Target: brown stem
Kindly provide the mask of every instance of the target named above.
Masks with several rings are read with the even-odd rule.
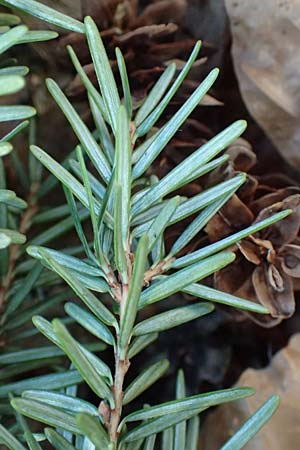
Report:
[[[175,259],[173,258],[168,258],[170,259],[160,261],[156,266],[152,267],[146,271],[144,278],[144,284],[146,285],[150,284],[150,283],[155,276],[158,276],[163,274],[169,268],[169,264]]]
[[[130,365],[127,355],[127,350],[124,359],[119,358],[119,352],[118,341],[115,356],[115,374],[114,383],[112,390],[114,401],[114,409],[110,411],[110,416],[107,425],[111,441],[114,445],[114,448],[117,449],[117,444],[119,436],[118,428],[121,420],[123,397],[124,396],[123,387],[125,377]],[[127,301],[132,269],[133,257],[128,248],[127,256],[129,284],[121,284],[119,291],[119,298],[114,300],[119,301],[120,309],[120,324],[122,324],[125,307]],[[145,274],[145,284],[149,283],[153,277],[163,273],[172,259],[166,261],[162,261],[156,266],[148,270]],[[129,345],[129,341],[126,345],[128,350]]]
[[[10,253],[9,257],[8,270],[0,289],[0,313],[4,312],[7,294],[11,285],[14,280],[15,272],[15,267],[19,257],[20,253],[20,245],[15,244],[10,247]],[[20,234],[26,234],[31,224],[32,217],[34,216],[37,210],[36,199],[36,194],[38,190],[39,185],[33,184],[31,187],[27,202],[28,206],[21,218],[19,229]]]
[[[120,360],[116,354],[116,367],[114,384],[113,389],[114,400],[115,404],[115,408],[111,412],[109,427],[110,439],[116,446],[119,434],[118,432],[118,428],[120,421],[122,412],[123,390],[123,385],[125,376],[128,370],[130,364],[127,358],[124,360]]]
[[[115,356],[115,373],[114,384],[112,389],[114,401],[114,408],[111,412],[109,424],[108,428],[109,428],[110,439],[113,444],[117,449],[117,443],[119,435],[118,430],[121,418],[122,410],[123,398],[124,394],[123,389],[124,379],[130,365],[130,363],[127,357],[127,349],[126,350],[125,358],[120,360],[119,354],[120,356],[118,341]],[[122,324],[124,317],[124,312],[126,303],[128,298],[129,284],[122,284],[121,290],[120,311],[120,324]],[[130,283],[132,267],[132,260],[129,250],[126,256],[127,258],[128,278]],[[129,341],[127,347],[129,346]]]

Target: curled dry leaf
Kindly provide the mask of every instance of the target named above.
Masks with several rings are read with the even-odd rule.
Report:
[[[265,401],[274,393],[279,394],[281,398],[280,407],[272,418],[252,440],[245,446],[243,450],[264,450],[268,449],[277,450],[298,450],[300,439],[299,417],[300,413],[300,334],[296,334],[290,339],[289,344],[275,355],[267,368],[258,370],[248,369],[243,373],[237,383],[238,386],[253,386],[257,393],[253,396],[219,407],[207,417],[202,428],[201,450],[218,450],[247,419]]]
[[[288,275],[284,273],[279,263],[270,265],[264,262],[254,269],[252,276],[252,282],[257,296],[260,302],[266,307],[267,307],[272,317],[287,318],[293,314],[295,309],[295,304],[292,281]]]
[[[294,194],[279,202],[270,205],[263,209],[254,222],[258,222],[271,216],[275,213],[287,209],[292,209],[293,213],[282,221],[278,222],[267,228],[244,240],[236,246],[236,250],[239,254],[237,260],[230,266],[218,272],[215,276],[215,283],[217,287],[231,293],[259,302],[269,309],[271,317],[249,314],[255,322],[267,327],[277,325],[282,319],[290,317],[294,313],[295,307],[294,291],[297,285],[292,282],[294,278],[298,279],[300,274],[299,265],[300,248],[298,238],[300,226],[300,194]],[[222,220],[227,223],[227,229],[231,223],[231,230],[239,228],[241,216],[237,210],[239,219],[234,219],[235,215],[223,208],[221,213],[213,219],[206,229],[210,237],[217,239],[219,235],[216,231],[223,230],[221,225],[217,228],[216,222]],[[244,212],[245,207],[239,211]],[[245,261],[241,263],[243,256]]]
[[[300,281],[300,241],[299,237],[300,221],[300,191],[298,187],[290,186],[291,180],[274,175],[268,179],[247,175],[247,182],[208,223],[205,230],[211,243],[217,241],[240,230],[245,227],[270,217],[277,212],[292,208],[293,213],[283,220],[238,243],[232,250],[236,252],[237,257],[234,263],[215,274],[215,283],[216,287],[230,293],[261,303],[269,309],[270,315],[260,315],[241,312],[235,317],[247,316],[262,326],[269,327],[278,324],[282,319],[290,317],[293,313],[295,308],[294,291],[299,289]],[[210,186],[221,179],[232,177],[236,172],[242,170],[247,172],[256,164],[256,158],[249,143],[241,138],[228,149],[229,161],[209,175],[206,179],[206,186]]]
[[[273,245],[278,248],[293,241],[297,236],[299,232],[300,222],[300,194],[296,194],[287,197],[281,201],[274,203],[262,210],[257,217],[255,222],[263,220],[271,216],[276,213],[290,208],[294,213],[283,220],[276,223],[270,227],[264,229],[259,233],[259,237],[272,241]]]
[[[252,115],[271,139],[284,158],[299,170],[300,156],[299,150],[300,142],[300,131],[299,126],[300,112],[299,81],[298,70],[300,59],[299,39],[300,21],[300,4],[298,0],[280,1],[264,0],[263,8],[261,0],[225,0],[230,22],[233,40],[232,47],[233,60],[242,95],[247,107]]]
[[[262,209],[266,208],[271,205],[279,202],[292,195],[299,194],[300,190],[298,187],[294,187],[292,186],[280,189],[276,189],[276,184],[272,183],[272,180],[265,180],[269,185],[259,185],[260,190],[265,189],[267,192],[270,191],[270,187],[269,186],[273,184],[273,188],[270,193],[268,193],[254,200],[251,204],[251,208],[254,212],[257,215]]]
[[[281,253],[282,258],[282,266],[285,273],[291,277],[300,278],[300,246],[295,244],[289,244],[285,245]]]

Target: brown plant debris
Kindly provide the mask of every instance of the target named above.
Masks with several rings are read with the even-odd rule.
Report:
[[[300,366],[300,334],[295,334],[290,340],[287,346],[277,353],[266,368],[258,370],[250,369],[245,370],[237,382],[237,386],[251,386],[256,390],[256,394],[246,399],[233,402],[217,408],[214,412],[209,415],[202,429],[200,450],[218,450],[250,416],[274,393],[279,394],[281,398],[280,406],[270,422],[266,424],[258,434],[243,448],[247,450],[264,450],[268,449],[277,450],[298,450],[300,440],[299,417],[299,410],[300,392],[299,388]]]
[[[290,209],[294,212],[283,220],[238,243],[233,249],[237,256],[235,263],[215,274],[215,284],[217,288],[260,303],[268,308],[271,316],[261,316],[244,312],[248,316],[257,323],[266,327],[274,326],[292,315],[295,309],[294,289],[298,289],[300,274],[300,189],[294,186],[292,180],[275,175],[268,177],[265,184],[263,177],[257,177],[249,175],[246,183],[208,224],[205,230],[210,241],[214,242],[238,231],[247,226],[265,219],[282,210]],[[245,141],[240,139],[228,151],[231,160],[222,168],[214,172],[206,181],[209,185],[221,176],[229,177],[239,170],[248,171],[255,165],[256,159],[249,145]],[[282,187],[278,188],[281,183]]]

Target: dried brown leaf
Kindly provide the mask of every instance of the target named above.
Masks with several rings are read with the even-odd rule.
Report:
[[[262,5],[261,0],[224,0],[230,21],[233,42],[232,47],[233,62],[243,98],[248,109],[254,118],[270,138],[285,160],[299,171],[300,155],[299,151],[300,143],[300,135],[299,122],[300,116],[299,99],[300,85],[298,71],[300,61],[299,38],[299,27],[300,5],[298,0],[281,1],[265,0]]]
[[[252,275],[252,281],[257,297],[261,304],[269,310],[272,317],[279,318],[288,318],[295,312],[295,301],[292,282],[290,278],[282,269],[278,262],[277,265],[264,263],[255,268]]]
[[[292,242],[298,235],[300,227],[300,194],[296,194],[286,198],[282,201],[276,203],[262,210],[258,215],[255,222],[258,222],[269,217],[278,212],[288,209],[292,209],[294,212],[284,219],[263,230],[259,234],[260,237],[271,241],[274,247],[279,248],[284,245]]]
[[[245,446],[243,450],[299,450],[300,430],[299,424],[300,416],[300,334],[296,334],[290,340],[287,346],[275,355],[267,368],[258,370],[248,369],[243,373],[237,383],[238,386],[252,386],[256,391],[256,395],[219,407],[209,415],[202,428],[201,450],[219,450],[222,446],[242,424],[251,415],[274,393],[279,394],[281,398],[280,407],[272,418],[252,440]]]
[[[298,245],[288,244],[286,245],[285,245],[280,253],[280,255],[282,258],[282,267],[285,273],[291,277],[300,278],[300,246]]]

